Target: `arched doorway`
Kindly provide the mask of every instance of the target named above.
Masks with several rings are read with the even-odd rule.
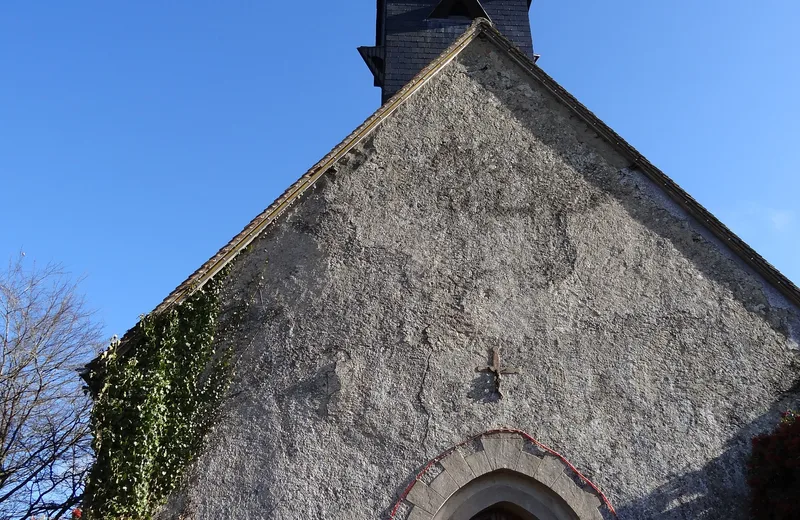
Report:
[[[613,513],[613,509],[603,495],[558,454],[540,444],[523,432],[507,430],[489,432],[471,439],[449,450],[432,461],[420,472],[395,505],[389,517],[393,520],[603,520],[599,508],[605,505]],[[405,507],[405,512],[396,516]]]
[[[471,520],[538,520],[537,518],[518,507],[513,504],[507,503],[501,503],[490,507],[474,516]]]
[[[520,473],[508,470],[498,470],[474,479],[451,495],[433,516],[431,520],[584,520],[573,511],[568,504],[551,489],[534,479]]]

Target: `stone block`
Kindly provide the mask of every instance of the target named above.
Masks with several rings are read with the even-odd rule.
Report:
[[[459,487],[463,486],[475,478],[475,476],[463,456],[457,449],[440,461],[440,463],[445,470],[454,480]]]
[[[407,518],[407,520],[431,520],[432,515],[426,511],[418,507],[414,507],[411,512]]]
[[[447,471],[444,471],[433,480],[430,485],[430,488],[444,498],[445,500],[458,490],[459,486],[453,478],[449,475]]]
[[[515,435],[512,437],[506,437],[501,445],[501,452],[496,461],[498,469],[500,468],[509,469],[514,469],[521,454],[525,443],[525,439],[519,436]]]
[[[552,485],[551,489],[564,499],[567,503],[578,515],[582,519],[602,520],[602,515],[598,509],[603,502],[594,494],[594,492],[580,486],[564,472]]]
[[[598,507],[593,507],[590,502],[584,502],[583,504],[573,509],[578,515],[581,520],[603,520],[603,516]]]
[[[496,435],[481,438],[481,443],[484,449],[490,468],[496,469],[496,459],[500,453],[502,440]]]
[[[534,478],[543,459],[541,457],[522,451],[517,461],[515,470],[530,477]]]
[[[479,451],[467,456],[465,459],[475,477],[478,477],[492,471],[491,467],[489,464],[485,451]]]
[[[485,437],[481,439],[482,444],[486,453],[488,462],[492,470],[503,469],[511,469],[515,468],[521,451],[524,444],[524,440],[521,436],[514,434],[499,434]]]
[[[417,481],[410,491],[406,499],[410,503],[432,514],[435,514],[444,502],[444,498],[422,481]]]
[[[602,504],[602,500],[592,491],[583,489],[580,498],[574,506],[570,504],[573,509],[579,515],[581,519],[594,520],[602,520],[603,516],[600,512],[599,508]]]
[[[564,465],[562,461],[556,457],[550,456],[545,456],[541,462],[534,478],[550,488],[564,472]]]
[[[584,492],[566,473],[562,473],[562,475],[552,484],[551,489],[555,492],[562,498],[574,509],[581,507],[584,502],[583,496]]]

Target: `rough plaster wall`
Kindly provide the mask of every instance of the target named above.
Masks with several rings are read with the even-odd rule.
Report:
[[[209,449],[192,471],[186,491],[174,497],[163,518],[182,510],[189,518],[382,519],[415,472],[438,453],[472,435],[501,425],[520,428],[562,452],[608,494],[622,518],[744,518],[744,464],[752,434],[771,428],[779,407],[797,402],[795,393],[784,395],[798,379],[788,329],[799,313],[784,301],[771,304],[762,281],[701,232],[693,221],[659,198],[636,171],[488,43],[477,41],[389,119],[363,147],[343,161],[239,258],[228,280],[220,341],[236,346],[239,357],[236,379],[220,425],[212,434]],[[495,345],[521,374],[504,378],[505,399],[497,401],[488,378],[475,372]]]

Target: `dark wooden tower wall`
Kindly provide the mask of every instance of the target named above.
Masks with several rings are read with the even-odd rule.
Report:
[[[423,68],[441,54],[470,24],[475,18],[484,17],[492,21],[495,27],[526,54],[533,58],[533,46],[529,18],[530,0],[377,0],[376,46],[360,47],[359,51],[373,74],[375,86],[381,87],[384,102],[407,83]]]

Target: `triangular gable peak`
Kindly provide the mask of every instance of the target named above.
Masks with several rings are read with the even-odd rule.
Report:
[[[577,117],[585,123],[604,141],[629,161],[634,168],[642,173],[678,206],[718,239],[722,245],[734,253],[748,266],[770,284],[792,304],[800,309],[800,289],[796,286],[730,230],[700,204],[587,109],[496,30],[488,20],[478,19],[456,42],[378,110],[341,143],[293,184],[263,212],[254,219],[237,235],[172,292],[152,313],[159,313],[182,301],[214,277],[279,217],[341,159],[360,144],[428,82],[457,57],[478,37],[485,38],[538,82]]]

